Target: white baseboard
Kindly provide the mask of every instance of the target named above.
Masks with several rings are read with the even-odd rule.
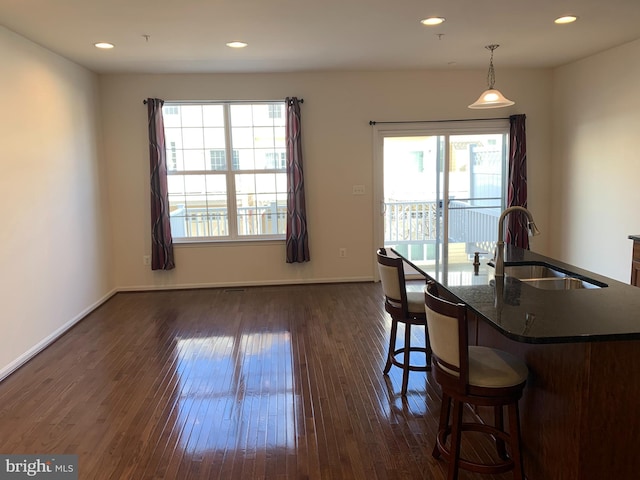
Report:
[[[292,279],[284,281],[236,282],[206,283],[183,284],[161,285],[142,285],[122,287],[117,290],[120,292],[150,291],[161,290],[174,290],[191,289],[214,288],[227,288],[248,287],[271,286],[279,286],[308,284],[341,283],[374,282],[374,278],[370,276],[364,277],[348,277],[313,279],[308,280]]]
[[[104,303],[117,293],[118,289],[114,289],[108,293],[81,312],[72,319],[60,327],[44,339],[16,359],[0,370],[0,381],[2,381],[26,363],[51,344],[86,316]]]

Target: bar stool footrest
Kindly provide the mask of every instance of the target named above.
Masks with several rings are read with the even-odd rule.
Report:
[[[391,364],[404,369],[405,365],[403,361],[397,359],[396,356],[404,356],[405,348],[403,347],[393,351],[391,360]],[[421,372],[431,371],[431,366],[430,361],[424,365],[413,365],[411,364],[406,368],[411,371],[423,371]],[[408,351],[413,352],[421,353],[427,355],[427,358],[431,358],[430,357],[431,350],[426,347],[410,347]]]
[[[495,474],[504,473],[514,468],[514,461],[510,458],[503,461],[490,464],[484,464],[471,461],[463,458],[459,458],[458,463],[460,468],[482,474]],[[498,437],[508,443],[510,437],[509,434],[494,427],[489,425],[474,423],[463,423],[461,426],[461,432],[470,431],[479,432]],[[447,429],[438,432],[436,440],[438,453],[448,462],[452,461],[450,451],[446,444],[447,437],[452,433],[450,425]]]

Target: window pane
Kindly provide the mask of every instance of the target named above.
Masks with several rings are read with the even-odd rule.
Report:
[[[275,126],[285,126],[285,108],[284,104],[268,104],[269,110],[269,116]]]
[[[231,105],[230,108],[231,124],[233,127],[246,126],[253,126],[252,117],[252,106],[243,104],[241,105]]]
[[[184,150],[184,170],[191,171],[202,171],[206,169],[205,162],[204,150]]]
[[[208,197],[211,197],[212,194],[224,195],[226,200],[226,176],[224,175],[206,175],[206,192],[208,193]],[[227,205],[225,200],[224,205]]]
[[[165,128],[170,127],[180,127],[180,106],[169,106],[165,105],[163,108],[163,119]]]
[[[183,105],[181,108],[181,122],[182,127],[203,127],[202,110],[202,106],[198,105]]]
[[[204,148],[218,148],[224,149],[226,146],[225,136],[225,132],[224,127],[220,128],[203,128],[204,136]]]
[[[202,105],[203,125],[206,127],[220,127],[224,128],[224,109],[222,105]]]
[[[284,125],[280,127],[277,127],[274,131],[274,145],[276,148],[280,148],[285,149],[286,147],[286,137],[285,139],[286,134],[285,130]]]
[[[252,170],[256,169],[255,162],[255,153],[253,149],[238,149],[233,151],[237,153],[237,157],[238,161],[234,165],[233,170]]]
[[[256,189],[255,180],[256,176],[252,174],[236,174],[235,177],[235,186],[237,194],[256,194]]]
[[[269,126],[273,125],[274,121],[274,117],[282,114],[278,110],[274,105],[265,104],[259,105],[253,105],[253,119],[254,125],[259,126]]]
[[[183,143],[182,148],[187,149],[204,148],[204,136],[202,128],[182,128],[182,139]]]
[[[168,175],[167,178],[168,191],[170,196],[173,195],[183,196],[185,192],[184,179],[184,175]]]
[[[183,149],[182,142],[182,128],[169,128],[165,126],[165,141],[167,148],[171,144],[178,149]]]
[[[287,192],[287,178],[286,173],[279,173],[275,175],[276,179],[276,191],[285,198],[285,202],[286,202]]]
[[[254,144],[255,148],[273,148],[275,145],[275,140],[274,129],[271,127],[255,127],[254,130]]]
[[[200,195],[204,194],[205,190],[205,179],[204,175],[184,175],[185,194],[190,195]]]
[[[254,136],[252,127],[233,127],[232,130],[232,142],[233,148],[254,148]]]
[[[257,156],[256,164],[259,166],[256,168],[273,169],[286,169],[286,153],[283,149],[277,150],[270,149],[268,150],[256,150],[256,158]]]
[[[167,167],[168,171],[176,171],[183,170],[184,166],[183,151],[176,148],[174,142],[167,142],[167,148],[166,153]]]

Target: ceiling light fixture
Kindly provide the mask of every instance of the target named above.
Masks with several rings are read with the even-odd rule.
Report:
[[[230,42],[226,43],[226,46],[233,48],[243,48],[248,46],[248,44],[244,42],[238,41],[232,41],[234,42]]]
[[[566,15],[555,19],[553,23],[560,24],[567,24],[575,22],[577,19],[577,17],[573,15]]]
[[[106,42],[98,42],[93,45],[97,48],[104,49],[110,49],[114,48],[114,44],[113,44]]]
[[[442,24],[445,20],[445,18],[443,17],[430,17],[422,20],[421,21],[422,24],[428,26],[433,26]]]
[[[491,51],[491,55],[489,69],[487,76],[487,83],[489,88],[482,93],[477,101],[467,107],[471,109],[480,109],[499,108],[514,105],[514,102],[504,97],[500,91],[494,88],[495,80],[495,72],[493,64],[493,53],[495,49],[499,47],[499,45],[489,45],[484,47]]]

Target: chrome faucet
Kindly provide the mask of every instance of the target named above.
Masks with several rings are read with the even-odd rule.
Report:
[[[498,238],[494,258],[494,263],[495,271],[494,276],[499,277],[504,277],[504,220],[509,213],[516,211],[520,211],[526,215],[528,219],[527,226],[530,236],[538,235],[539,231],[536,226],[531,213],[526,208],[519,206],[513,206],[504,210],[499,218],[498,233]]]

